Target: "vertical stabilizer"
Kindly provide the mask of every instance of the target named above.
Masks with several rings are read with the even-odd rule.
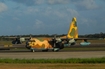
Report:
[[[78,31],[76,18],[75,16],[72,20],[72,22],[70,24],[69,30],[67,36],[67,38],[78,38]]]

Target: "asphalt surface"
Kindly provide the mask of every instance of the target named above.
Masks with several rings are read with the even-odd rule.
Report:
[[[1,52],[0,53],[0,58],[6,58],[19,59],[61,59],[74,58],[96,58],[105,57],[105,51],[83,51],[69,52],[33,52],[35,53],[28,51],[3,51]]]
[[[30,52],[30,50],[24,49],[22,50],[0,50],[0,58],[6,58],[21,59],[60,59],[75,58],[96,58],[105,57],[105,51],[104,50],[102,51],[103,50],[95,51],[91,51],[93,50],[89,51],[68,51],[62,50],[58,52],[53,52],[51,51],[47,52],[43,52],[39,51],[32,53],[34,52]],[[105,44],[103,44],[99,45],[101,44],[94,45],[96,44],[93,45],[84,47],[82,46],[73,46],[69,48],[84,48],[82,49],[86,48],[90,48],[90,49],[95,47],[95,48],[99,49],[101,46],[102,50],[104,48],[105,50]]]

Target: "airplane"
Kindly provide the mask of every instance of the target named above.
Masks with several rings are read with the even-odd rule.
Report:
[[[29,38],[31,39],[27,42],[26,43],[26,48],[30,49],[33,53],[34,52],[38,49],[43,50],[41,51],[46,51],[50,50],[55,51],[59,51],[59,50],[64,48],[66,46],[75,45],[76,44],[76,40],[84,40],[84,42],[81,42],[80,45],[89,45],[92,43],[88,42],[87,43],[87,38],[78,38],[78,31],[76,17],[73,17],[71,22],[70,25],[67,35],[62,37],[58,37],[54,36],[54,38],[45,38],[42,40],[40,40],[36,38]]]
[[[23,38],[24,37],[20,38],[16,38],[15,36],[16,39],[12,41],[12,44],[21,44],[22,41],[25,41],[26,38],[27,40],[25,47],[31,51],[34,52],[38,50],[46,51],[50,50],[55,51],[55,52],[61,50],[59,49],[63,49],[66,45],[67,46],[75,45],[77,40],[84,40],[84,42],[81,42],[80,45],[90,45],[91,43],[86,41],[89,39],[85,38],[78,38],[78,30],[76,17],[73,17],[71,22],[70,25],[68,32],[66,36],[58,37],[54,36],[53,38],[42,38],[40,39],[36,38],[29,36],[31,37]]]

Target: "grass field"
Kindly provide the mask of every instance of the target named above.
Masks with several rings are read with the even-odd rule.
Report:
[[[92,63],[105,63],[105,57],[101,57],[103,58],[75,58],[61,59],[6,59],[0,58],[0,63],[26,63],[24,64],[31,63],[29,64],[37,63],[35,64],[40,63],[66,63],[64,64],[69,63],[89,63],[87,64]]]
[[[29,60],[21,59],[0,59],[0,69],[105,69],[105,58],[95,58],[91,59],[64,59],[66,60],[62,59],[57,59],[53,60],[55,59],[50,60],[52,59],[45,60],[43,59],[44,60],[40,59],[33,59]],[[50,61],[52,62],[49,62]]]

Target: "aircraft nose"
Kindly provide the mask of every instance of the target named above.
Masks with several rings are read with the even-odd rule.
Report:
[[[29,42],[26,42],[26,48],[28,49],[32,48],[29,46]]]
[[[28,42],[26,44],[26,48],[29,49],[31,48]]]
[[[29,42],[27,40],[26,45],[29,45]]]

